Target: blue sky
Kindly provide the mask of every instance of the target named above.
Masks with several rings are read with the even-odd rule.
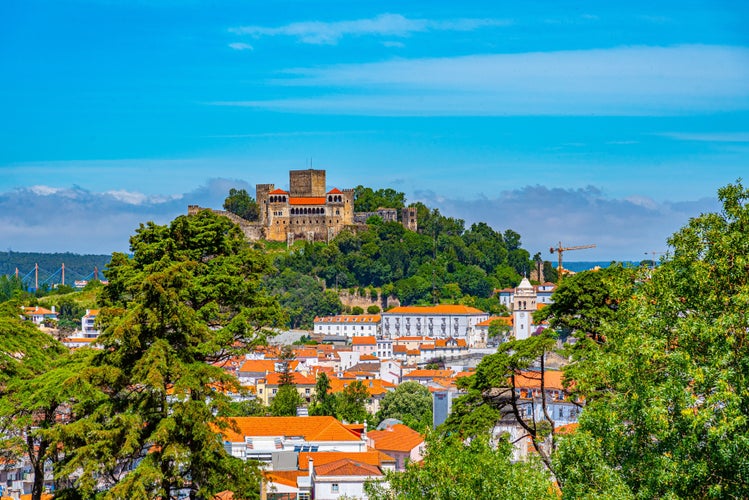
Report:
[[[573,260],[642,259],[645,252],[666,250],[665,238],[699,213],[717,209],[716,189],[749,173],[749,5],[740,1],[618,2],[265,1],[91,0],[6,0],[0,4],[0,112],[0,248],[21,251],[64,251],[105,253],[127,250],[127,239],[141,221],[167,222],[194,203],[219,208],[229,188],[265,183],[287,186],[289,169],[326,168],[329,187],[393,187],[449,215],[518,231],[531,254],[561,240],[566,245],[596,243],[598,248],[568,256]]]

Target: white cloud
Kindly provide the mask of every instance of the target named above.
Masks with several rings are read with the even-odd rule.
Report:
[[[474,222],[487,222],[496,230],[513,229],[522,235],[523,246],[532,254],[539,251],[549,260],[548,247],[560,241],[566,245],[596,244],[597,248],[573,253],[566,257],[572,260],[642,260],[645,252],[666,250],[666,238],[688,223],[689,218],[697,216],[701,213],[720,210],[718,200],[712,198],[686,202],[659,202],[643,196],[633,195],[625,199],[612,198],[594,186],[575,189],[555,188],[537,185],[503,192],[493,197],[478,197],[469,200],[445,198],[428,191],[417,193],[417,200],[431,206],[438,206],[442,214],[464,219],[468,228]]]
[[[54,194],[60,191],[61,188],[52,187],[43,185],[35,185],[30,187],[29,186],[29,190],[36,194],[43,196],[46,196]]]
[[[290,112],[397,116],[430,115],[644,115],[673,115],[743,109],[749,109],[749,48],[720,46],[684,45],[672,47],[624,47],[608,49],[478,55],[444,58],[402,59],[373,63],[337,65],[323,68],[299,68],[287,70],[283,77],[271,82],[278,85],[306,87],[314,90],[314,96],[262,101],[212,102],[216,105],[244,106]]]
[[[18,251],[70,251],[78,253],[110,253],[114,251],[127,251],[129,238],[141,223],[149,221],[165,224],[177,216],[186,213],[188,203],[219,208],[231,187],[250,189],[245,182],[226,179],[210,179],[207,184],[188,193],[151,195],[124,190],[96,192],[78,187],[65,188],[41,186],[11,190],[0,194],[0,232],[5,246]]]
[[[228,44],[229,47],[235,50],[240,51],[254,50],[252,46],[246,43],[237,42]]]
[[[508,25],[510,21],[495,19],[472,19],[468,18],[447,20],[411,19],[399,14],[385,13],[372,18],[331,22],[311,21],[293,23],[277,27],[253,26],[246,26],[231,28],[230,32],[241,35],[248,35],[258,38],[268,36],[291,36],[306,44],[331,45],[337,44],[344,36],[389,36],[404,37],[413,33],[431,31],[471,31],[479,28]]]

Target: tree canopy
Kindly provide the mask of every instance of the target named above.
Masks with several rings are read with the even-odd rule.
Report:
[[[617,491],[616,498],[745,498],[749,496],[749,373],[748,315],[749,289],[749,193],[740,182],[718,190],[723,210],[696,217],[668,240],[674,255],[655,269],[640,268],[636,289],[632,283],[614,283],[610,295],[624,298],[616,314],[600,311],[605,320],[595,325],[603,342],[589,342],[576,352],[567,377],[586,402],[577,433],[561,441],[555,461],[565,498],[596,498]]]
[[[76,478],[73,489],[86,497],[103,488],[114,498],[171,498],[183,491],[192,498],[207,497],[228,487],[244,498],[258,495],[255,467],[227,454],[217,431],[223,424],[216,414],[225,414],[229,400],[218,387],[239,391],[237,380],[212,363],[244,352],[264,339],[267,327],[280,324],[284,319],[279,305],[262,287],[262,276],[271,271],[267,258],[248,247],[240,230],[227,219],[202,210],[198,215],[177,217],[169,226],[142,224],[131,239],[132,258],[115,253],[106,274],[110,284],[103,291],[104,306],[100,314],[103,331],[98,341],[104,349],[93,354],[89,365],[79,373],[79,380],[96,388],[96,392],[73,405],[74,421],[58,429],[66,454],[56,474]]]
[[[411,428],[420,432],[426,431],[432,424],[432,397],[428,388],[415,381],[409,381],[398,385],[395,390],[386,394],[380,403],[380,408],[376,418],[381,421],[388,418],[398,419]]]
[[[259,217],[259,208],[256,201],[254,199],[245,189],[239,189],[231,188],[228,195],[223,204],[224,209],[248,221],[257,221]]]

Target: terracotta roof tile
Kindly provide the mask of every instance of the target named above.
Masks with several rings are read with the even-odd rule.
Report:
[[[362,336],[360,337],[354,337],[352,340],[352,345],[376,345],[376,338],[373,336]]]
[[[346,458],[319,466],[315,466],[315,476],[383,476],[382,471],[376,466],[356,461],[349,458]]]
[[[289,205],[326,205],[326,197],[289,197]]]
[[[222,431],[223,436],[228,440],[234,442],[244,441],[244,436],[303,436],[306,441],[356,441],[361,439],[356,434],[344,427],[342,423],[330,416],[310,416],[306,417],[234,417],[227,419],[236,422],[239,433],[229,428]]]
[[[484,312],[475,308],[463,305],[443,305],[427,306],[404,306],[396,307],[385,312],[384,314],[420,314],[424,315],[435,314],[468,315],[487,314]]]
[[[379,431],[372,431],[367,434],[367,438],[373,443],[376,449],[386,451],[409,452],[424,442],[423,436],[417,432],[402,424],[396,424],[386,429]]]

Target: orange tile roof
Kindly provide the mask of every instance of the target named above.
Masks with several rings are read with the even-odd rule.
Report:
[[[342,194],[342,191],[341,191],[337,188],[334,187],[334,188],[330,190],[327,194]]]
[[[356,441],[360,439],[356,434],[344,427],[342,423],[330,416],[310,416],[306,417],[234,417],[227,419],[236,423],[239,433],[229,428],[220,432],[226,439],[233,442],[239,442],[244,441],[245,436],[302,436],[307,441]]]
[[[262,359],[264,360],[248,360],[244,362],[241,366],[239,370],[241,372],[245,372],[258,373],[275,372],[276,364],[275,360]],[[290,365],[292,369],[294,369],[293,362]]]
[[[491,316],[491,317],[483,321],[476,324],[475,326],[489,326],[492,322],[496,321],[506,324],[504,325],[512,326],[513,320],[513,316]]]
[[[297,349],[294,349],[294,353],[297,358],[317,358],[318,354],[316,349],[306,348],[301,348]]]
[[[289,197],[289,205],[326,205],[326,197]]]
[[[407,351],[407,346],[403,345],[394,345],[393,348],[393,352],[396,353],[406,353]]]
[[[409,452],[424,442],[424,438],[421,434],[402,424],[397,424],[380,431],[371,431],[366,436],[373,442],[376,449],[386,451]]]
[[[377,356],[366,354],[360,356],[360,361],[379,361],[379,359]]]
[[[294,384],[298,386],[301,385],[310,385],[314,386],[316,384],[316,380],[314,377],[310,377],[306,376],[299,372],[292,372],[292,379]],[[281,374],[276,372],[266,374],[265,381],[267,385],[278,385],[280,381]]]
[[[85,317],[93,317],[97,316],[100,312],[100,310],[98,309],[92,309],[87,312],[89,313],[83,316]]]
[[[269,194],[273,195],[278,194],[289,194],[288,192],[283,190],[283,189],[278,188],[268,193]]]
[[[309,457],[313,458],[315,468],[343,459],[349,458],[362,463],[378,466],[384,461],[392,461],[392,458],[374,449],[363,452],[337,452],[333,451],[317,452],[300,452],[298,456],[298,468],[301,470],[308,470]]]
[[[535,372],[527,371],[515,376],[516,387],[521,388],[540,388],[540,372]],[[545,370],[544,380],[546,389],[552,389],[559,390],[564,389],[562,382],[563,374],[561,370]]]
[[[301,476],[307,476],[309,471],[292,470],[294,471],[265,471],[263,474],[267,481],[293,487],[297,487],[297,478]]]
[[[372,465],[356,461],[349,458],[346,458],[322,465],[319,467],[315,465],[315,476],[382,476],[383,474],[379,467]]]
[[[487,313],[476,308],[463,305],[443,305],[429,306],[404,306],[396,307],[385,312],[384,314],[418,314],[422,315],[431,314],[468,315],[485,314]]]
[[[376,345],[376,338],[373,336],[362,336],[360,337],[354,337],[352,340],[352,345]]]
[[[309,472],[305,470],[278,470],[274,471],[264,471],[263,475],[267,481],[272,483],[281,484],[295,488],[297,487],[297,478],[301,476],[305,476],[309,475]]]
[[[32,307],[23,307],[24,314],[31,315],[46,315],[59,314],[48,309],[38,306],[34,306]]]
[[[449,378],[453,376],[452,370],[436,370],[422,369],[414,370],[403,376],[404,379],[409,378]]]

